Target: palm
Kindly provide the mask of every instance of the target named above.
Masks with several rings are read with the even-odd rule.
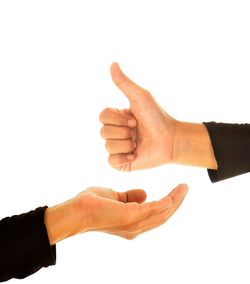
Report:
[[[146,93],[139,103],[131,103],[131,112],[136,119],[138,123],[136,127],[136,138],[137,147],[135,151],[135,160],[131,164],[131,170],[136,170],[148,168],[158,166],[164,163],[170,162],[172,149],[173,139],[173,126],[171,128],[172,120],[158,105],[153,99],[150,94]],[[164,151],[160,151],[161,148]]]
[[[87,219],[85,214],[91,216],[91,222],[95,224],[96,228],[99,230],[114,226],[120,223],[122,219],[126,216],[126,210],[128,210],[126,204],[132,202],[134,207],[139,206],[139,204],[145,201],[146,197],[145,191],[141,190],[132,190],[125,192],[117,192],[112,190],[112,189],[100,187],[91,187],[81,193],[76,197],[80,215],[83,211],[85,213],[82,217],[84,221]]]
[[[112,225],[115,224],[117,219],[121,218],[122,214],[124,214],[124,204],[118,201],[114,194],[116,194],[111,189],[107,189],[95,187],[96,188],[90,188],[77,196],[80,212],[88,212],[88,215],[92,216],[91,221],[95,223],[98,228],[104,228],[108,225]],[[87,218],[84,214],[83,219]],[[113,214],[114,211],[117,214]]]
[[[166,222],[166,221],[175,211],[180,205],[187,191],[187,187],[184,185],[180,185],[167,195],[158,201],[148,202],[144,202],[146,198],[146,194],[144,190],[138,189],[131,190],[124,192],[117,192],[110,189],[98,187],[91,187],[79,194],[75,199],[76,208],[78,208],[77,216],[81,218],[73,218],[80,221],[77,226],[80,232],[92,230],[105,232],[121,236],[130,239],[134,238],[141,233],[152,229]]]

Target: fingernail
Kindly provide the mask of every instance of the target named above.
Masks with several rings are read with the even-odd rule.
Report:
[[[131,161],[135,159],[135,156],[132,154],[128,154],[127,157],[127,159]]]
[[[128,126],[131,127],[135,127],[136,125],[136,121],[132,119],[128,120]]]

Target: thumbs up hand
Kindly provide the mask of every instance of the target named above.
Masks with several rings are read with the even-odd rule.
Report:
[[[106,148],[110,155],[109,160],[110,165],[118,170],[129,171],[144,169],[158,166],[167,163],[173,163],[175,134],[178,122],[164,111],[157,103],[151,94],[146,90],[136,84],[124,74],[117,63],[111,64],[111,76],[114,83],[128,99],[130,103],[130,108],[121,110],[108,108],[101,112],[100,116],[100,120],[104,125],[101,130],[101,135],[106,141]]]

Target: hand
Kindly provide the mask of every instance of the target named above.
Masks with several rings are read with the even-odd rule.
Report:
[[[149,92],[132,82],[121,70],[117,63],[111,64],[111,74],[113,81],[129,100],[130,104],[130,109],[119,110],[108,108],[103,111],[100,115],[100,120],[104,125],[101,130],[101,135],[106,141],[106,147],[110,155],[109,160],[110,165],[118,170],[130,171],[154,167],[163,164],[173,162],[173,152],[177,121],[165,112],[157,103]]]
[[[188,189],[186,185],[179,185],[168,195],[158,201],[148,202],[144,202],[146,198],[146,193],[142,190],[132,190],[121,193],[105,188],[93,187],[84,191],[74,198],[62,204],[47,209],[45,215],[45,222],[49,238],[51,245],[65,238],[82,232],[91,231],[100,231],[120,236],[128,239],[132,239],[143,232],[150,230],[166,222],[177,209],[180,205],[184,198]]]
[[[117,63],[111,64],[111,74],[113,81],[129,100],[130,104],[130,108],[121,110],[106,108],[100,115],[100,120],[104,125],[101,130],[101,135],[106,141],[106,148],[109,153],[109,162],[111,166],[119,170],[130,171],[144,169],[153,167],[168,163],[173,163],[197,166],[213,169],[217,169],[217,164],[210,139],[206,127],[202,124],[181,122],[173,118],[160,107],[149,92],[131,81],[121,70]]]

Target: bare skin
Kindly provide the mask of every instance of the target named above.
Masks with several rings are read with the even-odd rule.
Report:
[[[109,153],[109,162],[112,167],[119,170],[128,171],[139,170],[158,166],[169,163],[175,163],[187,165],[198,166],[213,169],[217,169],[217,163],[208,133],[204,125],[200,124],[182,122],[175,119],[162,109],[148,91],[136,84],[124,74],[117,63],[111,64],[111,76],[114,83],[128,99],[130,103],[130,108],[120,110],[108,108],[101,112],[100,116],[100,120],[103,125],[101,131],[101,135],[106,141],[106,148]]]
[[[188,189],[186,185],[179,185],[171,192],[166,196],[158,201],[145,202],[146,194],[144,190],[131,190],[121,193],[105,188],[97,187],[89,188],[70,200],[50,208],[45,211],[45,222],[51,246],[68,237],[89,231],[98,231],[116,235],[129,239],[133,239],[138,235],[161,225],[168,220],[181,204],[186,194]]]

